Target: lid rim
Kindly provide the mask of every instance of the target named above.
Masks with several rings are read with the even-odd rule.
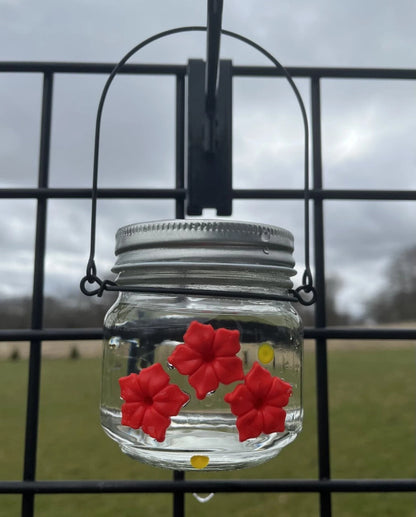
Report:
[[[184,220],[165,220],[131,224],[120,228],[116,234],[116,247],[115,252],[117,259],[114,268],[121,270],[125,261],[131,266],[144,267],[163,262],[179,261],[192,267],[198,262],[208,267],[212,264],[228,266],[242,263],[249,268],[255,264],[276,267],[285,267],[290,269],[294,267],[293,251],[294,247],[294,239],[292,233],[286,229],[270,225],[240,221],[186,219]]]
[[[116,233],[116,253],[122,244],[122,241],[128,239],[132,240],[133,236],[140,235],[150,237],[155,234],[166,234],[177,235],[182,232],[189,235],[190,240],[197,240],[201,239],[202,233],[204,237],[215,235],[220,241],[222,236],[227,238],[234,237],[234,240],[245,237],[247,241],[253,240],[253,237],[263,237],[264,241],[283,239],[287,239],[288,243],[293,247],[294,236],[289,230],[272,225],[242,221],[208,220],[182,219],[176,219],[172,220],[166,220],[135,223],[124,226],[118,229]],[[134,242],[130,244],[134,246]]]

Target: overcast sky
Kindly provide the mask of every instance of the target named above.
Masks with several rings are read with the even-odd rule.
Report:
[[[326,66],[416,68],[416,3],[412,0],[318,0],[313,2],[305,0],[224,0],[223,28],[238,32],[264,46],[286,66]],[[206,2],[191,0],[116,1],[100,0],[0,0],[0,61],[46,61],[117,62],[134,45],[153,34],[177,26],[206,24]],[[416,189],[416,83],[408,81],[374,81],[324,80],[322,84],[322,132],[325,187],[332,188],[375,188]],[[174,79],[158,77],[118,77],[114,82],[104,111],[100,163],[100,186],[173,187],[174,177]],[[233,150],[234,188],[302,188],[302,126],[298,108],[288,86],[280,79],[238,79],[234,81]],[[416,245],[416,210],[414,202],[331,202],[325,204],[326,267],[328,275],[338,275],[344,283],[339,298],[340,308],[358,314],[363,308],[357,297],[380,287],[387,263],[402,249]],[[62,75],[55,77],[50,175],[51,187],[87,187],[91,185],[94,124],[98,101],[106,76]],[[37,185],[40,104],[42,79],[38,74],[1,74],[0,79],[0,187]],[[76,286],[83,275],[88,252],[89,201],[52,200],[49,204],[46,293]],[[36,203],[31,200],[0,201],[1,295],[30,293],[32,281],[33,240]],[[119,226],[135,222],[174,217],[173,201],[105,201],[98,202],[97,264],[102,272],[113,263],[114,234]],[[285,226],[295,234],[296,259],[302,269],[303,250],[302,203],[285,201],[235,201],[232,218]],[[189,58],[205,58],[205,33],[174,35],[147,48],[131,62],[186,63]],[[243,44],[223,37],[220,57],[232,59],[237,64],[268,64],[262,56]],[[295,80],[309,109],[309,82],[303,79]]]

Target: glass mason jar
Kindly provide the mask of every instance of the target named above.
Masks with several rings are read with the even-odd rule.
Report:
[[[119,286],[171,288],[172,292],[149,293],[122,291],[105,317],[101,412],[101,423],[106,433],[131,457],[152,465],[180,470],[229,470],[257,465],[277,455],[282,448],[294,440],[302,428],[302,368],[303,340],[301,320],[289,301],[271,300],[261,297],[269,295],[287,296],[294,270],[292,234],[282,228],[251,223],[217,220],[175,220],[130,225],[120,229],[116,236],[116,263],[113,269]]]

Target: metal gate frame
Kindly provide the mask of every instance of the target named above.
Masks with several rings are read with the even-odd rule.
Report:
[[[313,210],[316,291],[320,293],[316,307],[314,328],[305,328],[305,338],[315,340],[317,390],[319,479],[313,480],[227,480],[187,481],[183,472],[174,472],[172,481],[121,481],[117,480],[75,481],[36,480],[36,468],[41,356],[42,340],[81,340],[102,339],[102,329],[43,329],[44,278],[47,216],[47,203],[49,199],[69,199],[91,198],[91,189],[79,188],[51,188],[48,185],[53,85],[55,75],[63,74],[110,74],[115,64],[32,62],[0,62],[0,72],[43,74],[43,86],[38,178],[38,188],[0,188],[0,199],[37,199],[37,207],[31,328],[26,330],[14,329],[0,330],[0,341],[30,341],[30,346],[23,481],[0,481],[0,494],[22,494],[22,517],[34,516],[34,499],[36,494],[135,493],[173,493],[173,517],[184,517],[184,494],[192,492],[311,492],[320,494],[320,517],[331,517],[331,493],[340,492],[416,492],[416,479],[332,479],[330,472],[327,339],[341,339],[416,340],[416,329],[326,327],[324,240],[324,200],[361,200],[416,201],[416,190],[368,190],[324,189],[322,179],[321,122],[321,79],[363,79],[416,80],[416,69],[288,67],[290,76],[309,79],[311,89],[312,121],[313,184],[310,194]],[[176,203],[175,218],[185,217],[184,145],[186,65],[125,65],[120,73],[176,76],[176,187],[171,189],[98,189],[98,198],[173,199]],[[303,189],[233,189],[233,199],[304,199]],[[232,66],[233,77],[272,77],[282,75],[274,67]]]

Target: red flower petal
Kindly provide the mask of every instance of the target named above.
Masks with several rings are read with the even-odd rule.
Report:
[[[219,381],[224,384],[229,384],[238,380],[244,379],[243,363],[240,358],[235,356],[233,357],[217,357],[215,361],[212,362],[212,365]]]
[[[121,408],[122,414],[121,424],[136,429],[140,428],[142,424],[144,414],[146,410],[146,406],[139,402],[133,402],[129,403],[123,403]]]
[[[180,390],[179,386],[172,384],[170,384],[161,391],[154,396],[153,401],[153,408],[159,413],[166,416],[170,416],[177,415],[185,403],[189,400],[189,396]]]
[[[213,367],[210,363],[203,363],[198,370],[188,377],[189,382],[194,388],[196,392],[197,398],[200,400],[204,399],[208,393],[217,389],[219,384],[217,376]]]
[[[156,363],[151,366],[141,370],[138,376],[138,382],[141,388],[143,393],[148,397],[152,397],[163,388],[168,385],[170,379],[167,373],[163,369],[159,363]]]
[[[258,437],[261,433],[263,429],[263,420],[262,416],[259,411],[254,409],[237,418],[236,425],[239,431],[239,440],[244,441],[250,438],[254,438]]]
[[[279,407],[283,407],[287,405],[289,401],[289,398],[292,393],[292,386],[288,383],[277,377],[274,377],[271,389],[267,397],[267,404],[273,406]]]
[[[184,343],[203,355],[206,351],[208,345],[211,348],[214,338],[215,332],[212,326],[208,325],[202,324],[196,321],[192,321],[187,331],[184,335]]]
[[[263,419],[263,433],[269,434],[275,432],[283,432],[285,429],[285,423],[286,411],[281,408],[271,406],[267,406],[261,411]]]
[[[244,384],[239,384],[232,392],[225,395],[224,400],[231,405],[231,410],[234,415],[239,416],[243,414],[248,412],[254,408],[254,402],[252,394]]]
[[[142,426],[142,430],[147,434],[155,439],[160,442],[164,441],[167,428],[169,427],[171,421],[170,418],[157,412],[153,407],[149,407],[146,411],[144,415]]]
[[[184,344],[176,346],[174,351],[168,358],[168,362],[172,365],[183,375],[187,375],[191,374],[197,370],[201,365],[203,361],[201,354]]]
[[[212,346],[215,356],[230,356],[234,355],[238,353],[240,349],[240,344],[239,340],[240,334],[238,330],[231,330],[220,328],[215,331],[215,335]]]
[[[128,376],[123,377],[119,379],[119,383],[121,391],[121,398],[127,402],[142,402],[144,398],[142,391],[138,382],[138,374],[133,373]]]
[[[245,383],[248,388],[252,393],[255,398],[260,399],[265,399],[269,392],[273,382],[273,378],[269,372],[269,371],[259,365],[256,361],[248,374],[247,374],[245,379]]]

